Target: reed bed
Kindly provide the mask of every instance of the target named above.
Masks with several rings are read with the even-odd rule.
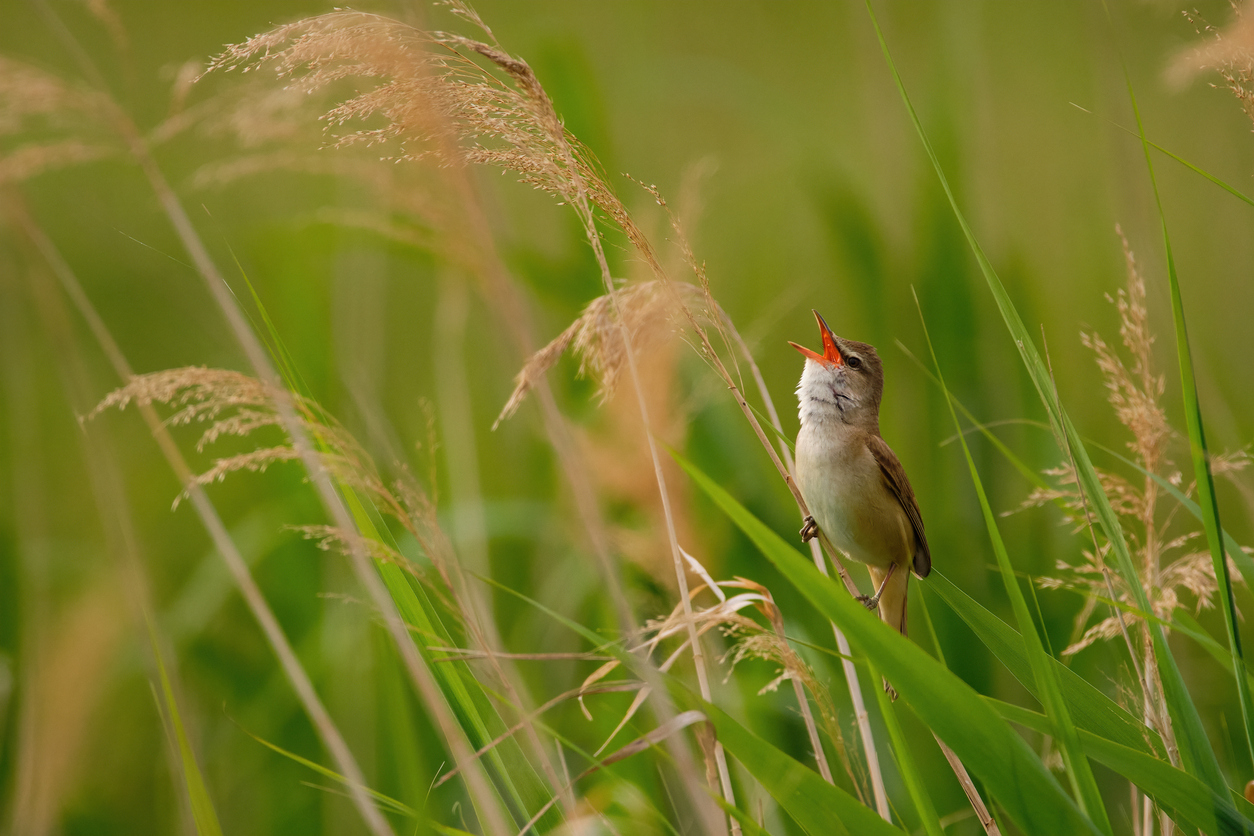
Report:
[[[786,270],[737,286],[726,263],[701,254],[721,169],[690,166],[673,202],[645,170],[619,176],[586,107],[565,112],[587,74],[538,63],[492,29],[493,16],[458,1],[391,14],[335,10],[281,24],[164,71],[162,106],[138,106],[132,92],[150,45],[132,8],[99,1],[73,11],[37,1],[24,24],[67,56],[56,70],[0,37],[0,180],[6,498],[0,574],[0,826],[5,832],[734,833],[1254,833],[1254,722],[1239,612],[1254,576],[1248,541],[1250,404],[1222,313],[1196,304],[1197,229],[1174,220],[1175,175],[1232,215],[1254,200],[1196,160],[1165,173],[1137,96],[1208,73],[1250,114],[1248,23],[1210,30],[1195,13],[1178,23],[1198,31],[1147,83],[1114,47],[1129,164],[1102,172],[1109,182],[1137,181],[1128,235],[1100,209],[1093,286],[1048,275],[1051,253],[1023,271],[960,187],[947,124],[916,108],[915,29],[871,4],[842,8],[843,36],[857,26],[919,173],[923,222],[913,267],[893,252],[902,231],[854,193],[859,177],[889,194],[888,167],[808,186],[843,271],[814,303],[847,330],[861,322],[891,368],[885,428],[916,483],[938,570],[916,588],[909,641],[883,625],[857,601],[863,574],[822,536],[805,552],[794,531],[809,509],[793,481],[789,392],[800,366],[775,351],[776,317],[807,310],[807,280]],[[58,188],[85,194],[121,170],[142,209],[116,223],[135,267],[185,282],[147,298],[116,275],[107,284],[52,211]],[[272,259],[241,231],[279,208],[291,242]],[[170,352],[153,334],[172,335],[188,298],[210,342]],[[1073,24],[1127,51],[1125,19]],[[1091,325],[1049,294],[1094,312]],[[162,789],[133,793],[138,773]]]

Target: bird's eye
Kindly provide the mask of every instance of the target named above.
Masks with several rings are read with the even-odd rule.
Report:
[[[862,366],[862,360],[857,356],[851,356],[846,360],[849,367],[856,370]]]

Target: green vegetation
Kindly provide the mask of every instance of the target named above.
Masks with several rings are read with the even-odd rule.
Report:
[[[1254,118],[1254,31],[1220,3],[1186,19],[1156,8],[1013,4],[744,6],[460,3],[334,11],[300,2],[196,5],[34,0],[5,10],[0,55],[0,834],[443,833],[1254,834],[1254,714],[1248,659],[1253,494],[1246,469],[1254,412],[1248,368],[1250,119]],[[797,357],[784,340],[813,341],[812,306],[842,334],[878,345],[887,373],[882,429],[915,484],[936,570],[912,584],[909,640],[853,598],[865,570],[796,537],[806,504],[789,479]]]

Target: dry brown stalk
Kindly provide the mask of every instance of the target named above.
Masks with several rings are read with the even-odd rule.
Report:
[[[365,791],[365,777],[292,648],[220,517],[201,486],[195,482],[191,471],[165,425],[150,404],[140,403],[138,408],[180,483],[189,485],[191,502],[228,568],[241,594],[271,646],[313,726],[334,760],[338,771],[345,776],[353,801],[374,836],[388,836],[392,831]],[[17,200],[9,200],[10,209],[17,212],[16,221],[45,259],[68,297],[86,321],[106,357],[124,383],[134,377],[131,367],[79,283],[73,271],[50,240],[19,207]]]
[[[1175,504],[1162,513],[1157,475],[1183,487],[1183,477],[1167,459],[1167,446],[1175,435],[1160,402],[1166,379],[1154,369],[1152,346],[1155,339],[1149,327],[1145,285],[1123,233],[1116,228],[1124,247],[1127,283],[1111,300],[1119,314],[1121,340],[1131,362],[1127,361],[1097,333],[1082,333],[1082,343],[1094,352],[1117,418],[1129,431],[1128,447],[1134,460],[1145,472],[1138,485],[1117,474],[1099,469],[1102,484],[1116,512],[1134,523],[1128,530],[1128,539],[1139,562],[1140,579],[1156,616],[1170,623],[1173,613],[1182,606],[1181,591],[1192,594],[1197,611],[1212,606],[1216,584],[1208,553],[1188,548],[1201,536],[1197,530],[1179,530]],[[1131,608],[1135,604],[1121,577],[1103,572],[1108,546],[1097,543],[1083,553],[1084,561],[1077,565],[1061,562],[1058,567],[1068,574],[1040,581],[1047,588],[1068,587],[1085,593],[1086,602],[1076,622],[1076,633],[1063,655],[1073,655],[1094,642],[1119,636],[1121,619],[1140,625],[1135,615],[1116,613],[1085,628],[1100,596],[1107,595]],[[1066,509],[1065,520],[1077,530],[1087,527],[1086,506],[1075,486],[1074,470],[1069,461],[1046,472],[1055,478],[1058,487],[1033,490],[1023,507],[1033,507],[1057,501]],[[1249,464],[1249,456],[1241,450],[1235,454],[1215,454],[1216,470],[1241,470]],[[1185,487],[1186,496],[1194,491],[1193,485]]]
[[[107,107],[113,128],[145,175],[167,217],[259,378],[276,392],[285,391],[262,343],[250,327],[177,197],[157,165],[144,138],[125,112],[106,95],[107,85],[97,67],[49,5],[41,2],[37,7],[52,30],[73,55]],[[350,563],[357,578],[381,613],[413,684],[430,709],[456,760],[468,758],[471,749],[462,728],[456,723],[430,671],[426,669],[389,594],[371,563],[351,518],[287,398],[281,396],[274,401],[281,421],[311,478],[324,505],[336,526],[351,534]],[[486,828],[501,831],[506,816],[482,769],[470,769],[466,781]],[[367,803],[362,812],[372,811],[371,829],[380,824],[388,830],[374,806]]]
[[[392,27],[405,28],[400,24],[380,18],[349,15],[315,24],[300,48],[313,55],[323,34],[330,52],[323,57],[328,64],[350,56],[364,75],[395,80],[392,91],[422,89],[430,82],[431,70],[424,55],[411,49],[408,54],[389,48],[378,54],[373,47],[378,36]],[[515,342],[527,352],[531,344],[524,318],[519,316],[516,293],[498,262],[484,219],[457,164],[445,168],[470,217],[469,222],[481,246],[450,250],[453,260],[486,279],[485,298],[496,307]],[[537,388],[546,427],[572,487],[576,504],[589,534],[625,632],[631,631],[633,622],[615,572],[584,468],[579,465],[564,422],[544,381]],[[451,144],[452,133],[442,124],[458,118],[482,115],[483,108],[471,108],[465,111],[420,115],[402,108],[389,111],[390,116],[416,119],[431,128],[423,138],[437,146],[417,154],[402,153],[396,157],[413,159],[429,154],[448,162],[462,156]],[[343,146],[376,141],[384,137],[363,135],[336,138],[335,144]],[[336,117],[354,113],[359,114],[374,106],[363,100],[339,109]],[[490,110],[498,100],[499,90],[479,89],[479,98]],[[699,794],[694,796],[694,807],[706,813],[707,824],[713,820],[714,811]],[[673,750],[682,775],[689,769],[689,755],[682,748]],[[398,42],[415,43],[411,30],[399,33]],[[695,793],[696,782],[686,780],[681,788],[686,792]],[[469,68],[463,56],[449,56]],[[491,153],[480,155],[478,161],[489,161]],[[453,235],[443,239],[455,241],[466,237]],[[495,126],[485,124],[489,136]],[[319,83],[330,75],[313,79]]]
[[[847,638],[834,622],[829,622],[841,657],[842,669],[845,676],[866,763],[877,813],[886,821],[891,822],[891,813],[868,712],[860,685],[860,679]],[[776,432],[782,435],[782,425],[776,408],[752,354],[737,330],[730,327],[762,398],[769,418]],[[815,539],[808,543],[813,562],[824,576],[828,576],[828,567],[819,541]],[[781,437],[778,443],[780,454],[790,474],[795,474],[795,463],[790,449]],[[842,575],[848,589],[850,582],[846,573]],[[828,543],[829,554],[837,554]],[[856,596],[857,592],[851,588],[850,592]],[[806,512],[802,507],[802,519]]]
[[[1094,352],[1117,418],[1129,431],[1128,449],[1144,473],[1138,485],[1115,473],[1098,470],[1100,481],[1115,511],[1132,523],[1124,529],[1139,567],[1139,579],[1155,616],[1170,624],[1176,610],[1184,606],[1179,593],[1186,591],[1194,597],[1196,611],[1212,606],[1217,586],[1210,554],[1188,549],[1202,534],[1175,526],[1179,505],[1175,502],[1163,513],[1157,476],[1183,487],[1183,475],[1173,468],[1167,456],[1168,445],[1175,436],[1160,402],[1166,378],[1155,371],[1144,281],[1122,230],[1116,227],[1125,255],[1126,285],[1111,301],[1119,314],[1121,343],[1128,359],[1096,333],[1081,333],[1082,343]],[[1135,601],[1122,576],[1109,571],[1106,564],[1109,545],[1098,541],[1083,493],[1077,489],[1074,464],[1070,459],[1050,471],[1058,486],[1033,491],[1024,507],[1054,502],[1064,507],[1064,520],[1078,530],[1088,528],[1094,546],[1082,552],[1083,562],[1076,564],[1060,561],[1057,568],[1066,574],[1040,580],[1042,588],[1074,588],[1086,597],[1069,646],[1062,653],[1072,656],[1095,642],[1122,636],[1128,646],[1140,693],[1138,697],[1146,725],[1160,732],[1171,763],[1180,763],[1147,624],[1135,614]],[[1135,831],[1149,835],[1154,831],[1153,801],[1146,795],[1138,806],[1134,787]],[[1238,471],[1250,463],[1248,454],[1241,452],[1212,456],[1220,470]],[[1088,622],[1102,597],[1114,602],[1111,615],[1089,626]],[[1173,832],[1171,820],[1160,810],[1159,823],[1163,833]],[[1140,628],[1134,642],[1128,625]],[[1191,495],[1196,485],[1188,485],[1183,492]],[[1240,577],[1233,566],[1232,577]]]

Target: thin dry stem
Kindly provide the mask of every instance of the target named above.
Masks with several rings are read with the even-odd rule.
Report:
[[[350,795],[374,836],[386,836],[393,833],[365,791],[366,779],[287,639],[223,522],[202,487],[195,482],[190,469],[166,427],[150,404],[140,403],[137,407],[179,481],[189,487],[192,504],[227,566],[242,596],[261,628],[311,722],[348,784]],[[85,320],[119,377],[126,383],[134,377],[131,367],[81,286],[72,270],[51,241],[22,211],[16,220],[47,261],[71,301]],[[10,206],[16,209],[17,201],[10,201]]]
[[[829,622],[841,657],[842,669],[845,676],[868,770],[877,812],[886,821],[891,822],[891,815],[870,721],[860,685],[860,680],[847,638],[834,622]],[[737,329],[728,321],[728,330],[736,343],[756,385],[770,421],[778,434],[783,435],[782,424],[770,393],[749,348]],[[810,540],[809,545],[813,562],[822,574],[829,575],[819,540]],[[790,474],[795,474],[795,465],[791,451],[781,437],[778,441],[780,454]],[[847,587],[851,583],[835,551],[830,551]],[[861,797],[861,784],[855,781],[858,788]],[[850,590],[851,594],[857,595],[856,590]],[[806,514],[802,508],[802,519]]]
[[[56,35],[61,38],[105,100],[115,129],[143,172],[184,247],[260,379],[277,392],[285,391],[263,345],[251,328],[170,185],[158,167],[136,125],[107,96],[103,75],[48,4],[38,6]],[[459,762],[469,756],[470,747],[432,676],[422,662],[395,605],[370,561],[359,534],[353,537],[350,562],[357,577],[379,609],[413,683],[432,713],[454,756]],[[334,524],[345,531],[357,532],[350,515],[308,439],[288,399],[276,398],[276,409]],[[471,769],[466,778],[478,812],[488,830],[502,831],[506,816],[482,769]],[[364,791],[357,787],[351,791],[363,794],[362,810],[374,832],[391,832],[375,807],[364,799]]]

